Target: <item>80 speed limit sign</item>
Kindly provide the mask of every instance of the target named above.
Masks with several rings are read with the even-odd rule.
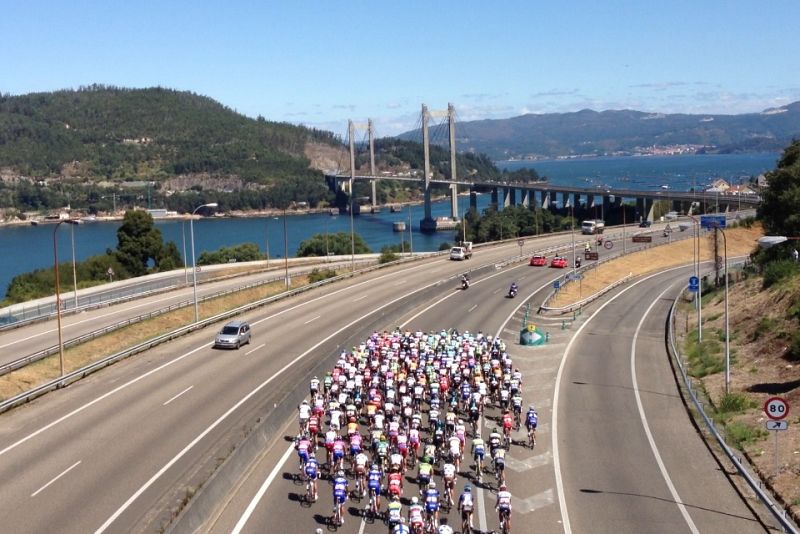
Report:
[[[787,417],[789,412],[789,406],[785,399],[778,397],[771,397],[764,403],[764,410],[767,417],[773,420],[781,420]]]

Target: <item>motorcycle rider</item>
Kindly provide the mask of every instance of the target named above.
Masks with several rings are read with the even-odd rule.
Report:
[[[470,281],[469,277],[467,273],[464,273],[461,278],[462,288],[465,289],[469,287]]]
[[[512,282],[510,287],[509,290],[509,295],[512,297],[516,295],[518,291],[518,287],[516,281]]]

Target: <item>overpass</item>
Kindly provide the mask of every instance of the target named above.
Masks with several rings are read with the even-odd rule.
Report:
[[[348,129],[350,141],[350,175],[336,173],[325,175],[329,185],[333,191],[343,190],[349,193],[352,214],[352,194],[354,181],[366,180],[372,183],[371,206],[376,206],[376,180],[395,180],[421,183],[423,187],[424,218],[420,222],[420,231],[433,232],[443,226],[448,229],[452,228],[452,222],[445,226],[431,217],[431,186],[447,186],[450,190],[451,221],[459,220],[457,197],[459,188],[470,190],[470,208],[477,208],[477,198],[475,193],[491,193],[492,202],[499,210],[509,206],[520,205],[545,209],[556,208],[601,208],[602,215],[609,210],[619,209],[624,199],[634,199],[639,218],[652,220],[655,201],[667,201],[673,211],[684,211],[684,204],[688,204],[687,213],[706,213],[712,205],[714,212],[753,208],[760,204],[761,198],[756,195],[727,194],[723,192],[659,190],[652,191],[620,188],[561,186],[544,181],[534,182],[501,182],[471,178],[467,180],[456,176],[455,110],[451,103],[446,111],[430,111],[423,103],[421,117],[424,158],[424,168],[421,176],[401,175],[377,175],[375,171],[372,121],[368,121],[370,150],[370,173],[356,175],[355,170],[354,123],[350,120]],[[448,120],[450,159],[450,179],[432,178],[430,167],[428,121],[431,116],[446,116]]]

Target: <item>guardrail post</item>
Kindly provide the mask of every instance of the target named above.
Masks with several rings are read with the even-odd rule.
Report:
[[[566,321],[564,320],[562,320],[561,325],[561,329],[564,330],[566,329]]]

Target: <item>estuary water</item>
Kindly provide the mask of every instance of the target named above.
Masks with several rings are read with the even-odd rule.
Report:
[[[498,166],[512,170],[524,167],[532,167],[554,184],[585,187],[600,186],[648,190],[668,185],[676,191],[705,186],[715,178],[724,178],[735,183],[775,168],[779,155],[775,153],[758,154],[619,157],[520,162],[498,162]],[[193,223],[196,254],[247,242],[257,243],[263,252],[269,248],[270,258],[284,257],[284,230],[282,217],[261,217],[257,218],[208,218],[197,220]],[[4,295],[13,276],[39,268],[51,268],[53,263],[53,225],[13,226],[0,228],[0,299]],[[400,243],[401,235],[392,231],[393,221],[403,221],[415,228],[410,240],[415,251],[437,250],[442,242],[453,242],[454,236],[452,230],[431,235],[419,233],[417,225],[423,214],[422,205],[414,205],[396,214],[384,208],[379,214],[366,214],[354,217],[354,231],[362,237],[373,251],[378,251],[383,245]],[[116,247],[118,222],[96,222],[77,226],[61,225],[57,233],[59,261],[68,261],[72,259],[71,233],[74,232],[75,256],[78,261]],[[350,232],[350,219],[348,215],[306,214],[288,216],[285,221],[289,256],[295,255],[299,243],[317,233]],[[157,220],[156,224],[165,241],[172,241],[191,258],[189,221]],[[433,203],[433,216],[450,216],[449,201]],[[479,195],[478,210],[484,209],[490,201],[489,195]],[[458,198],[461,214],[468,206],[468,198],[464,196]],[[405,243],[410,242],[407,230],[404,234]]]

